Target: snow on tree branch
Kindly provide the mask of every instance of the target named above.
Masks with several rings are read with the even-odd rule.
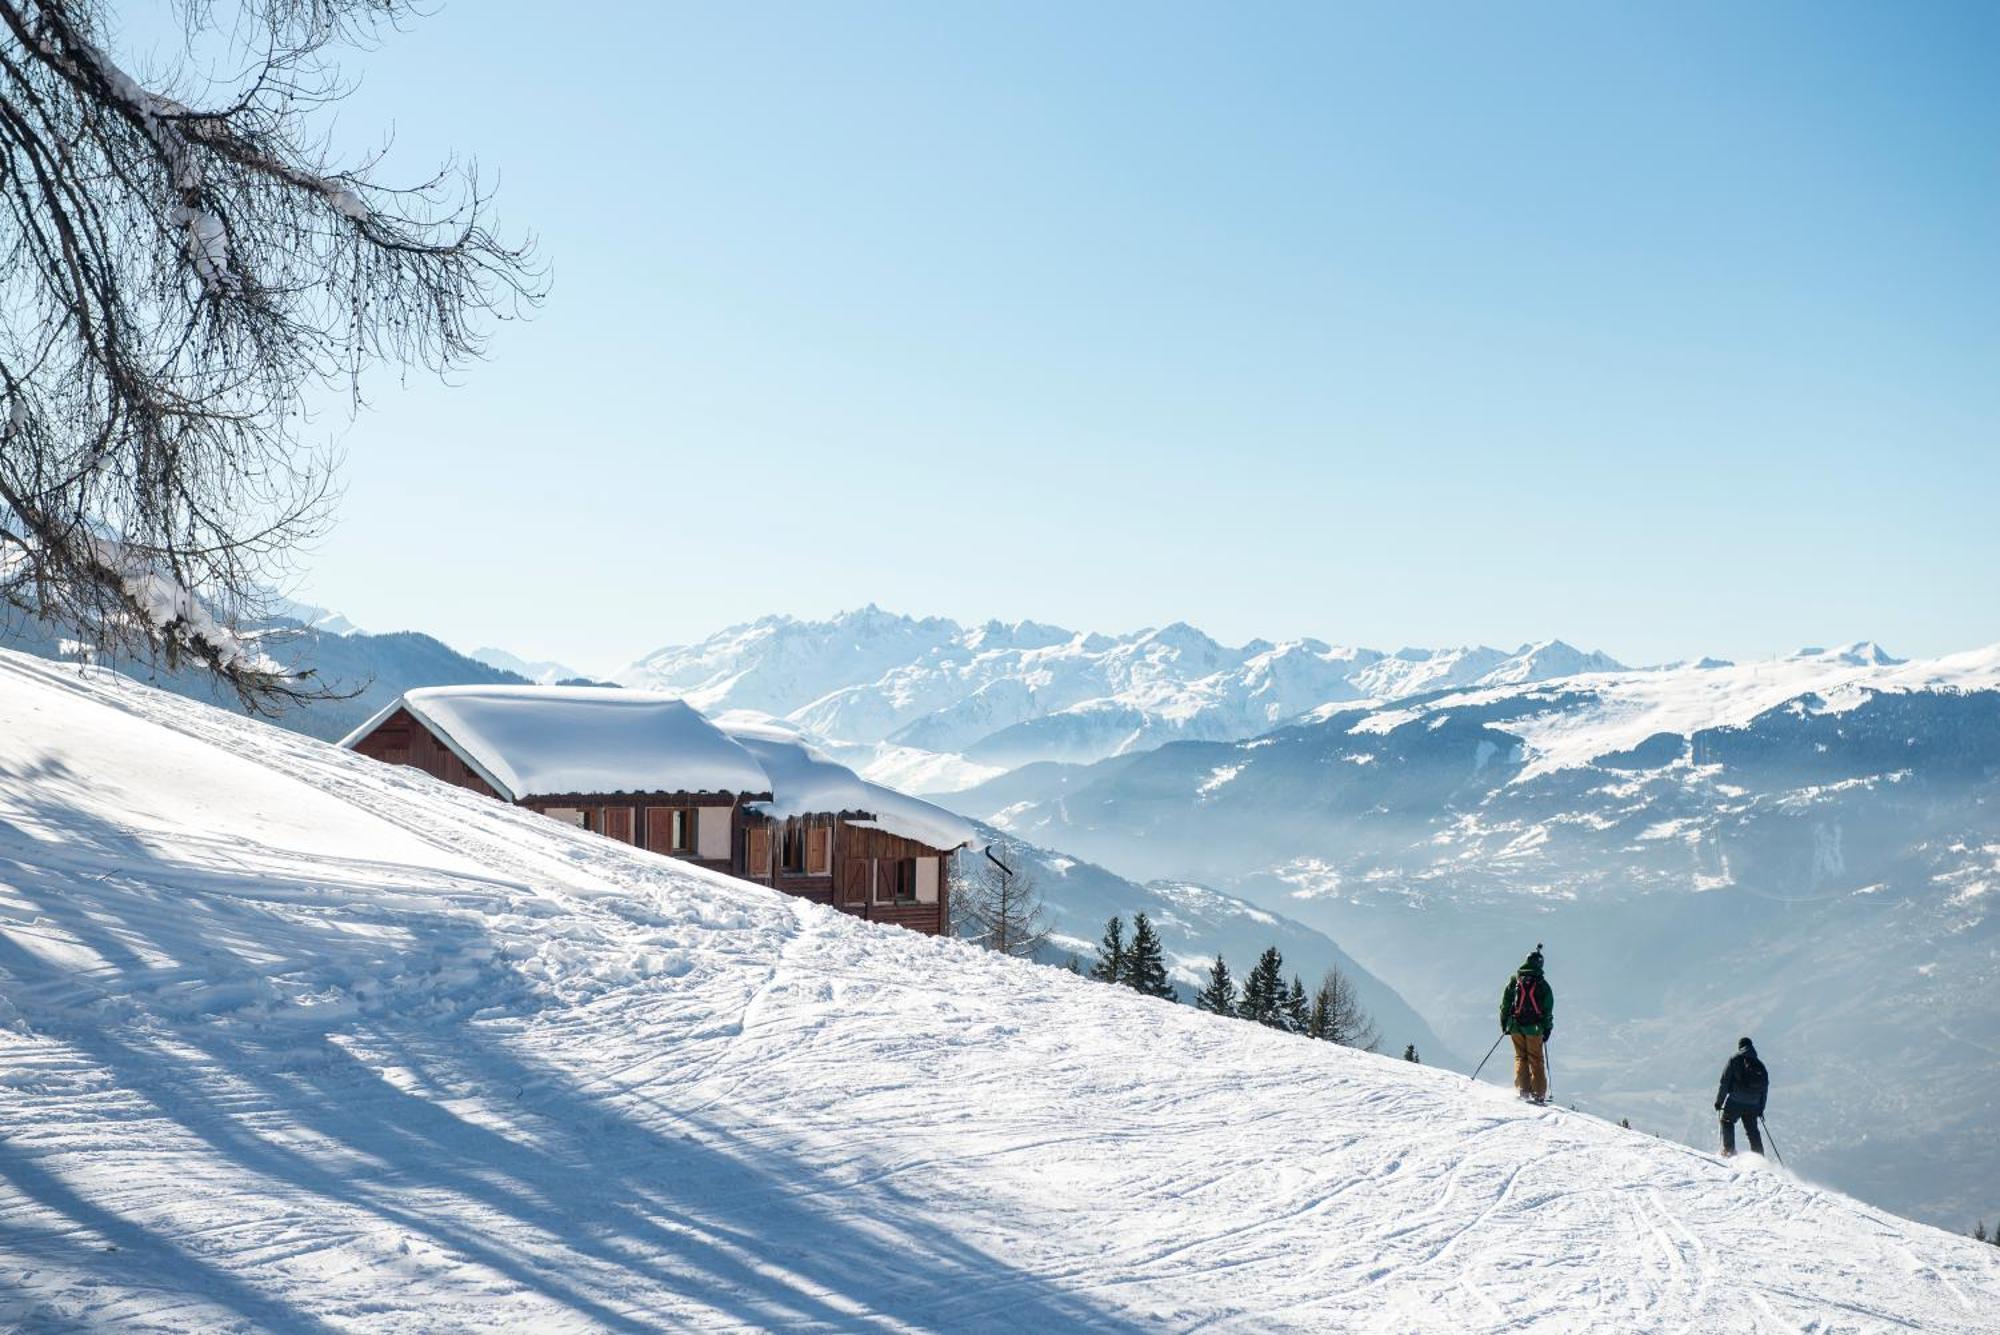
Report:
[[[331,509],[331,459],[300,438],[304,397],[317,386],[339,386],[358,400],[361,373],[376,362],[446,372],[481,353],[490,324],[538,301],[542,281],[525,247],[501,244],[489,228],[490,200],[473,172],[453,165],[403,188],[378,180],[379,159],[337,163],[312,133],[319,113],[341,96],[330,53],[416,15],[404,0],[185,0],[178,9],[190,35],[229,47],[245,74],[219,83],[135,75],[111,53],[106,0],[0,0],[0,602],[75,627],[94,648],[197,660],[229,680],[248,703],[285,692],[231,624],[256,611],[260,592],[282,584],[287,556],[324,529]]]

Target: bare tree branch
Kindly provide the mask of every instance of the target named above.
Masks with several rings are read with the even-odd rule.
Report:
[[[1003,954],[1032,959],[1048,942],[1051,931],[1050,919],[1033,875],[1023,866],[1010,876],[983,859],[960,870],[952,896],[957,935]]]
[[[323,532],[331,514],[333,459],[300,439],[305,396],[316,387],[341,386],[358,401],[362,370],[382,362],[444,374],[481,354],[489,326],[538,302],[544,284],[526,246],[506,247],[489,230],[490,199],[472,170],[449,164],[426,181],[399,189],[375,180],[375,159],[338,167],[307,134],[317,112],[341,96],[328,56],[417,14],[405,0],[234,0],[185,0],[179,11],[190,37],[220,35],[240,49],[245,73],[203,93],[143,84],[107,52],[105,0],[0,0],[0,602],[69,627],[93,649],[209,668],[255,709],[318,691],[272,662],[241,628],[260,619],[269,593],[283,584],[288,556]]]

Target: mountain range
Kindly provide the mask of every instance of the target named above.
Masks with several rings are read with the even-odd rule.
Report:
[[[431,635],[410,631],[373,634],[356,629],[343,617],[320,608],[293,606],[311,621],[277,618],[259,644],[272,658],[295,670],[309,670],[328,696],[283,709],[273,721],[289,729],[325,740],[339,739],[406,690],[421,686],[463,684],[529,684],[529,677],[462,655]],[[162,689],[228,709],[239,708],[232,694],[199,669],[170,669],[159,664],[113,659],[104,664]],[[18,616],[0,624],[0,646],[52,659],[74,661],[76,657],[66,631],[33,617]]]
[[[497,670],[510,673],[537,684],[558,684],[579,681],[584,675],[564,664],[551,660],[526,660],[506,650],[489,646],[476,649],[468,656]]]
[[[614,675],[621,684],[678,693],[703,711],[747,709],[785,718],[877,780],[925,793],[954,792],[1032,762],[1083,763],[1147,750],[1177,740],[1234,740],[1254,736],[1329,702],[1396,699],[1451,686],[1521,684],[1584,672],[1621,670],[1615,660],[1550,639],[1506,651],[1485,647],[1384,651],[1333,646],[1312,638],[1225,646],[1186,622],[1114,637],[1029,621],[965,626],[949,619],[904,617],[870,606],[820,622],[775,615],[724,630],[695,645],[667,647],[646,655]]]

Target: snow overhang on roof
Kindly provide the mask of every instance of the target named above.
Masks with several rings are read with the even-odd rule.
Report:
[[[677,697],[616,688],[482,685],[412,689],[339,743],[350,749],[398,708],[406,708],[499,793],[510,800],[569,794],[660,793],[720,794],[743,797],[772,795],[774,786],[755,756]]]
[[[861,778],[852,770],[815,750],[784,729],[732,719],[722,724],[724,732],[754,755],[771,780],[772,800],[753,804],[753,808],[778,819],[807,815],[844,814],[856,823],[940,849],[951,850],[973,843],[977,833],[968,821],[936,805]]]

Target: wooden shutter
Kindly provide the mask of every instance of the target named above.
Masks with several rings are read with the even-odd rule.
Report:
[[[807,875],[826,875],[830,869],[831,830],[824,826],[813,826],[807,831],[806,871]]]
[[[767,827],[755,826],[748,830],[747,874],[754,877],[763,877],[769,875],[770,833]]]
[[[654,806],[645,808],[644,825],[645,848],[661,853],[673,852],[673,809]]]
[[[888,859],[877,859],[875,865],[874,898],[877,903],[889,903],[895,900],[896,862]]]
[[[615,806],[604,808],[604,832],[608,837],[630,844],[633,840],[633,809],[629,807]]]
[[[843,902],[852,905],[865,905],[868,899],[871,865],[867,859],[853,858],[845,862],[843,882]]]

